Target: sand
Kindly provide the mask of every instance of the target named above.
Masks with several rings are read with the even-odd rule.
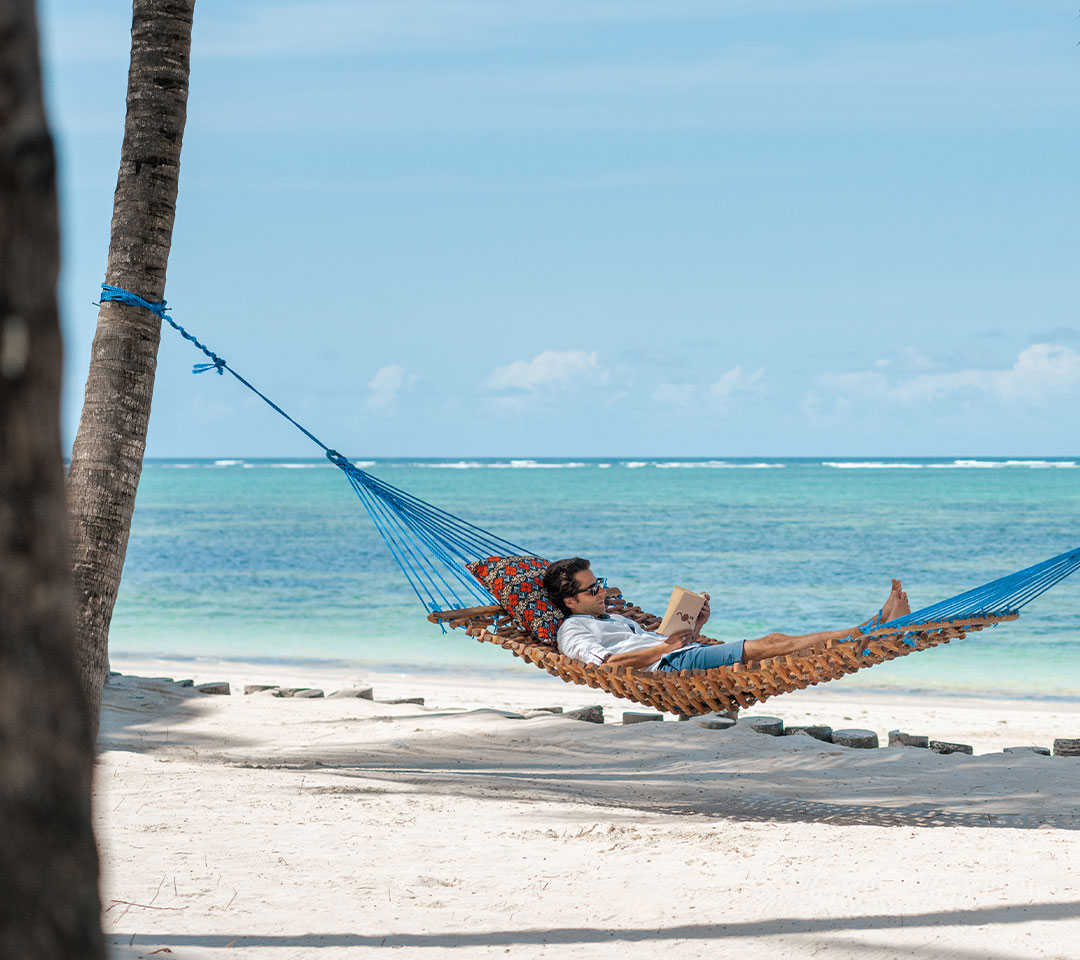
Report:
[[[1001,748],[1080,735],[1080,704],[876,696],[835,684],[778,698],[749,713],[839,726],[896,729],[974,745],[975,756],[939,755],[913,748],[848,749],[800,736],[772,738],[748,729],[710,730],[697,721],[620,725],[622,711],[643,709],[544,676],[355,675],[301,666],[115,661],[104,704],[95,804],[103,867],[104,926],[118,957],[352,958],[391,950],[400,956],[643,957],[670,950],[685,958],[751,953],[763,957],[1075,957],[1080,955],[1080,759],[1003,753]],[[424,706],[361,699],[282,699],[266,693],[242,696],[243,682],[323,687],[371,685],[377,698],[424,696]],[[607,723],[599,726],[548,713],[516,718],[530,707],[604,705]],[[213,697],[153,676],[231,681],[234,695]]]

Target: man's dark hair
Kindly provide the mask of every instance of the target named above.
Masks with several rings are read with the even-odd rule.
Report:
[[[578,557],[556,560],[550,564],[545,572],[543,579],[544,586],[549,596],[556,604],[565,616],[571,612],[565,607],[564,600],[577,592],[577,585],[574,574],[590,568],[590,560]]]

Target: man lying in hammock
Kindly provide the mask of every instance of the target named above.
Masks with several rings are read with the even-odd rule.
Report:
[[[545,590],[566,616],[557,633],[558,649],[565,655],[584,662],[641,669],[646,671],[665,670],[703,669],[755,661],[796,652],[825,641],[860,636],[860,627],[799,635],[772,633],[758,639],[712,644],[694,643],[710,614],[709,595],[694,628],[677,631],[666,637],[646,630],[628,617],[605,613],[606,591],[584,558],[569,558],[553,562],[544,574]],[[879,623],[910,613],[910,606],[899,580],[893,580],[891,591],[882,609]]]

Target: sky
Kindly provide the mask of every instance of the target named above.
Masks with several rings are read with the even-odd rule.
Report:
[[[1076,292],[1080,187],[1080,23],[1075,2],[978,0],[199,0],[195,10],[189,106],[166,295],[171,315],[326,443],[357,459],[403,456],[1080,456],[1080,321]],[[131,8],[119,0],[42,0],[39,6],[49,114],[59,150],[63,241],[61,309],[66,341],[64,438],[75,438],[104,268],[123,126]],[[147,454],[159,457],[318,456],[321,451],[229,376],[190,375],[200,355],[168,328],[162,338]]]

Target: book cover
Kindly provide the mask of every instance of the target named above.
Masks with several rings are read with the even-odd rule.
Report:
[[[704,594],[691,591],[676,585],[673,590],[665,613],[657,632],[666,636],[677,631],[694,628],[706,600]]]

